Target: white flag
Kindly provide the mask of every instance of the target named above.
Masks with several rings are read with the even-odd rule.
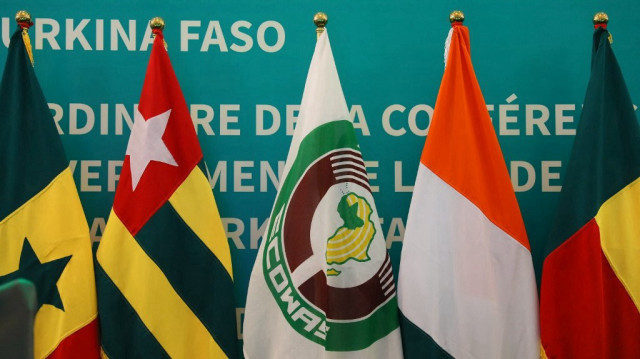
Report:
[[[247,359],[280,358],[402,358],[402,352],[397,313],[397,302],[393,273],[365,168],[336,69],[326,29],[317,42],[306,83],[299,116],[276,201],[250,279],[244,322],[244,354]]]

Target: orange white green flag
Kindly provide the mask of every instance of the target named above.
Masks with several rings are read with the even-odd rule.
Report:
[[[407,221],[401,256],[398,292],[404,353],[406,358],[537,358],[539,354],[538,305],[535,279],[528,239],[508,173],[471,61],[468,29],[459,22],[453,22],[446,65],[428,135],[423,149]]]

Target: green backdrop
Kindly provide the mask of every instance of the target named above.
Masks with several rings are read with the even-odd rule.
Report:
[[[455,1],[228,1],[168,1],[94,2],[33,0],[27,5],[36,23],[30,31],[34,51],[36,72],[55,118],[70,161],[94,240],[99,240],[113,201],[116,181],[125,152],[135,105],[138,101],[149,55],[146,37],[148,19],[161,15],[166,21],[165,35],[170,57],[195,121],[219,209],[228,233],[234,263],[238,316],[242,315],[249,277],[261,235],[275,197],[278,171],[284,164],[291,138],[290,126],[297,113],[316,37],[312,17],[317,10],[329,15],[328,29],[345,96],[357,124],[362,153],[368,165],[375,198],[397,274],[404,227],[417,167],[443,70],[444,42],[450,27],[447,16],[454,8],[464,11],[471,36],[473,63],[514,183],[529,237],[538,275],[542,260],[540,251],[553,216],[589,76],[593,14],[598,11],[608,12],[614,48],[633,98],[640,96],[640,38],[636,16],[640,3],[629,0],[604,3],[600,1],[551,1],[517,2],[504,0],[487,2]],[[25,6],[23,1],[4,0],[0,6],[1,28],[0,61],[5,62],[8,40],[15,29],[14,13]]]

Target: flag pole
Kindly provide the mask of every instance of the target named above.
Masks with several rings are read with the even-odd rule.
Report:
[[[326,25],[328,21],[328,17],[325,13],[321,12],[319,12],[314,15],[313,21],[316,26],[317,39],[318,38],[319,38],[324,31]]]
[[[30,41],[30,38],[28,34],[28,30],[33,24],[30,13],[24,10],[20,10],[15,14],[15,19],[19,26],[22,30],[22,35],[26,50],[30,59],[32,66],[34,66],[34,62],[32,49]]]
[[[149,25],[152,30],[154,39],[156,35],[158,33],[162,33],[163,30],[165,26],[165,21],[160,17],[155,17],[150,20],[150,21]],[[166,40],[165,41],[163,37],[163,43],[166,51],[168,47]]]

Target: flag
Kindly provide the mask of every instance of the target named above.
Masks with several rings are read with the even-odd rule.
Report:
[[[364,164],[337,73],[327,32],[323,31],[317,42],[305,86],[298,120],[277,197],[251,274],[244,318],[244,354],[247,359],[281,358],[402,358],[401,342],[397,317],[397,303],[393,273]]]
[[[609,40],[609,32],[600,26],[594,32],[591,71],[583,108],[560,196],[556,218],[548,239],[542,274],[540,313],[541,337],[544,350],[549,358],[640,358],[640,133],[632,102]]]
[[[203,156],[189,112],[163,43],[162,33],[154,29],[155,37],[139,104],[135,117],[112,209],[97,252],[97,277],[102,348],[109,358],[212,358],[235,357],[237,342],[232,266],[229,248],[210,185],[202,170]]]
[[[468,28],[455,21],[450,32],[450,43],[446,65],[429,131],[421,157],[409,211],[401,256],[398,285],[404,351],[406,358],[537,358],[539,354],[538,305],[535,278],[527,235],[507,170],[471,61]]]
[[[29,36],[18,29],[11,38],[0,90],[0,189],[0,285],[21,277],[34,283],[37,295],[36,315],[34,325],[34,358],[95,358],[99,356],[96,292],[89,229],[64,150],[50,111],[34,72],[23,37]]]

